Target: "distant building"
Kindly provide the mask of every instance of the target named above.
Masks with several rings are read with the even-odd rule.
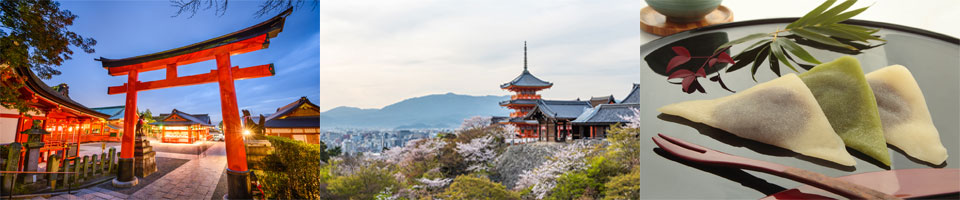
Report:
[[[608,96],[596,97],[591,97],[591,99],[589,101],[592,107],[595,107],[601,104],[613,104],[617,102],[615,100],[612,94]]]
[[[306,97],[302,97],[296,101],[279,108],[276,112],[266,117],[264,124],[265,130],[265,134],[273,136],[278,136],[290,138],[314,144],[320,144],[320,121],[319,116],[320,114],[319,107],[311,102]],[[255,122],[259,120],[259,117],[252,118]]]
[[[537,100],[541,100],[541,96],[537,94],[538,91],[552,87],[552,83],[541,80],[530,73],[527,68],[526,43],[524,41],[524,69],[521,74],[511,81],[500,86],[501,88],[516,93],[510,99],[499,103],[502,106],[514,110],[507,120],[502,120],[501,124],[507,124],[516,126],[517,130],[517,135],[522,138],[540,138],[537,121],[527,120],[523,118],[535,107]]]
[[[209,135],[209,129],[215,126],[211,124],[210,118],[208,114],[190,114],[174,109],[168,114],[160,114],[157,121],[151,124],[160,125],[161,133],[160,141],[164,143],[193,143],[199,141],[206,140]]]
[[[106,126],[103,131],[111,135],[119,135],[123,130],[123,120],[125,108],[124,105],[117,106],[90,108],[101,113],[106,114],[110,116],[106,121]]]

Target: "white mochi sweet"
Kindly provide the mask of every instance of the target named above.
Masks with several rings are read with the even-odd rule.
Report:
[[[866,75],[866,79],[873,91],[876,98],[885,138],[887,143],[897,147],[913,158],[936,165],[942,164],[948,156],[946,150],[940,140],[938,131],[934,125],[924,97],[918,84],[908,69],[901,65],[894,65],[877,70]]]
[[[788,74],[779,78],[756,85],[746,90],[732,95],[711,100],[696,100],[677,103],[664,106],[657,110],[663,113],[678,116],[724,130],[740,137],[784,148],[800,154],[833,162],[846,166],[852,166],[856,164],[855,160],[846,150],[844,143],[834,130],[811,92],[800,78],[794,74]]]

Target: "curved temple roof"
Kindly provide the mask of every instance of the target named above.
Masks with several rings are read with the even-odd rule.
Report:
[[[27,67],[19,67],[15,69],[19,75],[23,77],[26,77],[25,86],[38,95],[44,98],[63,106],[95,118],[108,119],[110,115],[98,112],[79,103],[69,98],[64,96],[47,85]]]
[[[282,31],[285,19],[292,11],[291,7],[276,16],[268,20],[247,28],[215,38],[185,46],[156,53],[120,59],[110,59],[101,57],[95,60],[101,61],[104,68],[111,68],[127,66],[185,55],[196,52],[210,49],[261,36],[267,34],[262,43],[262,48],[266,48],[269,43],[269,38],[276,37],[278,33]],[[163,66],[159,66],[147,70],[151,70],[154,68],[159,69]],[[193,62],[177,63],[179,64],[188,64]],[[196,62],[201,60],[193,59],[192,61]]]
[[[621,104],[639,104],[640,102],[640,83],[639,85],[638,83],[633,85],[633,87],[632,91],[628,94],[626,98],[622,100]]]
[[[529,71],[525,69],[521,74],[510,82],[501,85],[501,88],[508,88],[512,86],[517,87],[550,87],[554,84],[544,81],[532,75]]]

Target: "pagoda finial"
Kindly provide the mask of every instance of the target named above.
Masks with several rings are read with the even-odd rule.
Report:
[[[527,43],[528,42],[524,41],[524,71],[527,71]]]

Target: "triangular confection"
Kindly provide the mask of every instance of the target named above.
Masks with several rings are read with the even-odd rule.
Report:
[[[799,76],[808,87],[813,94],[836,133],[841,137],[846,145],[871,157],[890,167],[891,160],[886,144],[875,98],[872,90],[867,82],[858,60],[850,56],[844,56],[832,61],[818,65]]]
[[[908,69],[900,65],[894,65],[877,70],[866,75],[867,80],[875,94],[884,131],[886,142],[903,150],[907,155],[932,164],[938,165],[943,163],[949,155],[940,140],[938,131],[934,125],[923,95],[918,84]]]
[[[800,154],[822,159],[847,166],[856,165],[853,157],[847,152],[841,139],[834,131],[808,88],[795,74],[788,74],[781,77],[752,87],[748,89],[732,95],[711,100],[699,100],[682,102],[668,105],[657,109],[663,113],[678,116],[724,130],[738,136],[791,150]]]

